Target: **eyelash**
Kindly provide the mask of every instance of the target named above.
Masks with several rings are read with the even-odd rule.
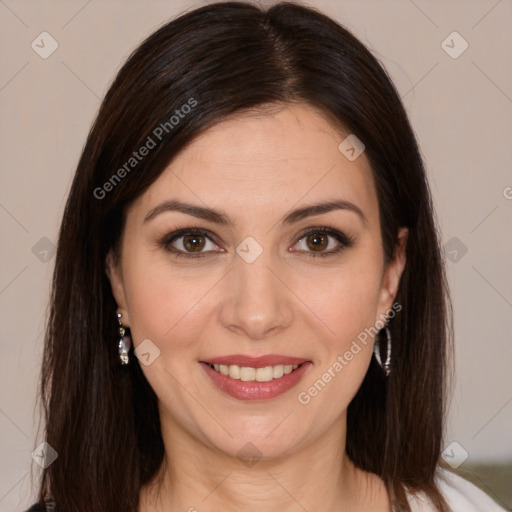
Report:
[[[314,258],[332,256],[342,251],[343,249],[352,247],[355,243],[353,238],[341,232],[325,226],[315,226],[307,229],[300,234],[295,244],[296,245],[304,238],[313,234],[323,234],[328,235],[336,239],[341,244],[337,249],[326,252],[302,251],[293,251],[300,252]],[[209,252],[188,253],[171,247],[171,243],[187,235],[195,235],[204,236],[214,243],[216,243],[214,235],[208,231],[200,228],[192,227],[176,231],[165,236],[159,243],[163,248],[178,257],[193,258],[202,257]]]

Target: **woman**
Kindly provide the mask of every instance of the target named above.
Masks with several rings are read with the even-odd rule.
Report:
[[[484,493],[439,467],[451,331],[449,299],[428,184],[417,144],[397,92],[382,67],[363,45],[342,26],[311,8],[284,2],[267,9],[235,2],[208,5],[184,15],[156,31],[129,58],[106,95],[81,157],[64,214],[58,248],[40,391],[45,405],[46,441],[59,456],[44,471],[35,511],[46,500],[60,512],[272,510],[359,511],[440,511],[501,510]]]

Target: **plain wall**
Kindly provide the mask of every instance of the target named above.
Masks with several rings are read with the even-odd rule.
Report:
[[[312,3],[353,31],[385,65],[402,96],[425,157],[442,236],[451,260],[447,264],[454,304],[456,347],[456,383],[450,410],[446,445],[456,440],[469,454],[468,461],[500,461],[512,458],[510,428],[512,417],[512,392],[510,368],[512,361],[512,183],[510,142],[512,114],[512,1],[343,1],[325,0]],[[53,261],[51,249],[56,240],[62,210],[78,158],[102,98],[121,64],[142,39],[177,13],[204,4],[200,2],[162,1],[37,1],[7,0],[0,2],[1,74],[0,81],[1,125],[0,142],[1,160],[0,217],[1,236],[0,277],[1,344],[0,375],[0,511],[21,510],[34,500],[30,477],[31,453],[43,439],[36,439],[37,420],[34,410],[42,346],[42,337]],[[30,45],[45,30],[58,42],[58,48],[47,60],[40,57]],[[463,54],[453,59],[440,44],[455,30],[470,44]],[[448,40],[453,52],[462,47],[462,39]]]

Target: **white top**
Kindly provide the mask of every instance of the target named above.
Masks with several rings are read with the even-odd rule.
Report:
[[[438,468],[436,477],[441,493],[454,512],[507,512],[500,506],[481,490],[472,483],[457,475],[442,468]],[[409,494],[408,497],[412,512],[435,512],[435,510],[428,500],[424,495],[416,497]]]

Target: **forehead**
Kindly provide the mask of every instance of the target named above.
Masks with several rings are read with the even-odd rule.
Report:
[[[281,205],[285,209],[299,203],[309,203],[329,199],[342,199],[355,202],[370,215],[377,207],[377,199],[370,167],[364,153],[352,162],[337,148],[349,134],[336,129],[320,112],[307,104],[282,106],[269,111],[238,114],[220,122],[200,135],[176,157],[157,179],[137,201],[139,207],[150,208],[159,202],[175,198],[185,199],[225,210],[252,213]]]

